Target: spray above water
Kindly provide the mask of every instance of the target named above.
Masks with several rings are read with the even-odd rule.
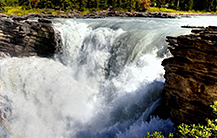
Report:
[[[164,80],[163,76],[164,72],[161,62],[165,57],[169,56],[165,39],[166,36],[171,35],[175,36],[182,34],[190,33],[190,29],[182,29],[179,27],[188,21],[197,19],[185,19],[184,21],[177,19],[157,19],[127,18],[123,19],[117,18],[108,18],[106,19],[53,19],[53,26],[57,35],[60,35],[62,51],[56,54],[53,59],[36,57],[22,58],[6,58],[0,59],[0,88],[1,92],[0,101],[0,110],[1,120],[0,137],[5,138],[80,138],[126,138],[134,136],[141,137],[147,134],[147,132],[161,131],[165,135],[174,131],[173,123],[169,120],[164,120],[157,118],[150,118],[150,114],[160,105]]]

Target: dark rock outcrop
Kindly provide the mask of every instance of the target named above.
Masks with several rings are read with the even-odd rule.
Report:
[[[206,28],[198,27],[201,29],[192,30],[193,34],[176,37],[167,37],[167,42],[168,40],[170,46],[169,49],[173,56],[173,57],[164,60],[162,63],[165,69],[165,80],[164,94],[163,105],[166,106],[172,121],[176,124],[185,123],[199,123],[204,124],[206,123],[205,119],[208,118],[213,119],[217,117],[212,111],[211,105],[217,100],[217,27],[210,26]]]
[[[56,49],[55,46],[55,40],[54,31],[51,25],[51,22],[47,20],[41,19],[37,22],[38,21],[21,21],[5,19],[0,19],[0,52],[2,56],[2,53],[12,56],[18,57],[29,56],[37,56],[48,57],[53,55]]]
[[[177,13],[159,12],[126,12],[114,11],[112,7],[111,9],[110,6],[107,10],[103,10],[98,12],[92,12],[85,14],[81,14],[79,11],[75,10],[65,13],[67,14],[62,14],[61,12],[58,14],[48,14],[44,12],[41,12],[41,14],[33,13],[21,16],[15,15],[13,15],[9,16],[4,14],[0,14],[0,17],[9,17],[13,19],[13,20],[20,21],[32,18],[49,18],[47,19],[56,18],[97,18],[116,17],[132,17],[157,18],[175,18],[195,16],[216,16],[217,14],[215,13]]]
[[[177,14],[171,13],[152,12],[122,12],[110,10],[102,10],[104,11],[95,12],[91,12],[84,15],[79,12],[78,11],[65,14],[59,14],[55,15],[49,14],[36,14],[34,13],[26,15],[21,16],[15,15],[11,15],[10,18],[11,18],[15,21],[20,21],[32,18],[52,18],[97,18],[114,17],[141,17],[158,18],[176,18]],[[0,17],[7,17],[9,16],[3,14],[1,15],[0,13]]]

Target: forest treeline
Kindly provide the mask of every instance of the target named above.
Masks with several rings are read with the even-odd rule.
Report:
[[[0,5],[1,7],[8,6],[21,6],[25,9],[40,8],[40,9],[45,8],[50,8],[58,10],[76,10],[83,11],[88,9],[94,11],[108,9],[106,8],[111,7],[116,10],[135,11],[144,11],[149,7],[164,7],[172,9],[187,11],[191,10],[200,11],[216,11],[216,6],[217,0],[0,0]]]

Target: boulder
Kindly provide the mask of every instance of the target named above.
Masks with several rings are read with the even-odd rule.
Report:
[[[217,101],[217,28],[211,26],[206,28],[200,27],[192,27],[198,29],[191,31],[195,34],[186,35],[177,37],[167,37],[167,42],[168,40],[170,46],[169,49],[173,56],[163,61],[162,64],[165,70],[165,81],[163,101],[163,106],[168,110],[169,116],[175,124],[185,123],[189,124],[194,123],[206,124],[206,118],[212,119],[217,118],[217,115],[213,114],[212,108],[210,106],[215,101]]]
[[[13,57],[34,56],[49,57],[54,55],[56,48],[54,32],[50,21],[42,19],[39,20],[39,22],[35,21],[19,21],[23,19],[20,19],[16,18],[15,20],[4,19],[0,19],[0,51],[1,55],[9,55]]]

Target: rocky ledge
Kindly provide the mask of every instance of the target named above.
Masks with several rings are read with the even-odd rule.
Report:
[[[51,25],[51,22],[47,20],[40,19],[37,21],[15,21],[7,19],[0,19],[0,56],[9,55],[13,57],[34,56],[48,57],[51,56],[55,53],[56,48],[55,47],[56,45],[54,40],[55,38],[54,31]]]
[[[176,37],[167,37],[167,42],[168,40],[170,46],[169,49],[173,56],[173,57],[164,60],[162,63],[165,69],[165,80],[164,94],[163,105],[166,106],[172,121],[176,124],[185,123],[206,123],[205,119],[208,118],[212,119],[217,118],[217,116],[213,114],[211,106],[213,102],[217,100],[217,27],[210,26],[205,28],[201,27],[193,27],[192,34]]]
[[[15,15],[13,15],[9,16],[4,14],[0,14],[0,17],[9,17],[13,19],[14,20],[25,20],[31,18],[39,17],[40,18],[98,18],[115,17],[140,17],[157,18],[176,18],[178,15],[174,13],[158,12],[121,12],[117,11],[103,10],[104,11],[95,12],[91,12],[84,15],[82,14],[78,11],[73,12],[65,14],[59,14],[55,15],[49,14],[36,14],[34,13],[26,15],[21,16]],[[181,14],[184,16],[186,15]],[[188,16],[187,14],[186,16]]]

